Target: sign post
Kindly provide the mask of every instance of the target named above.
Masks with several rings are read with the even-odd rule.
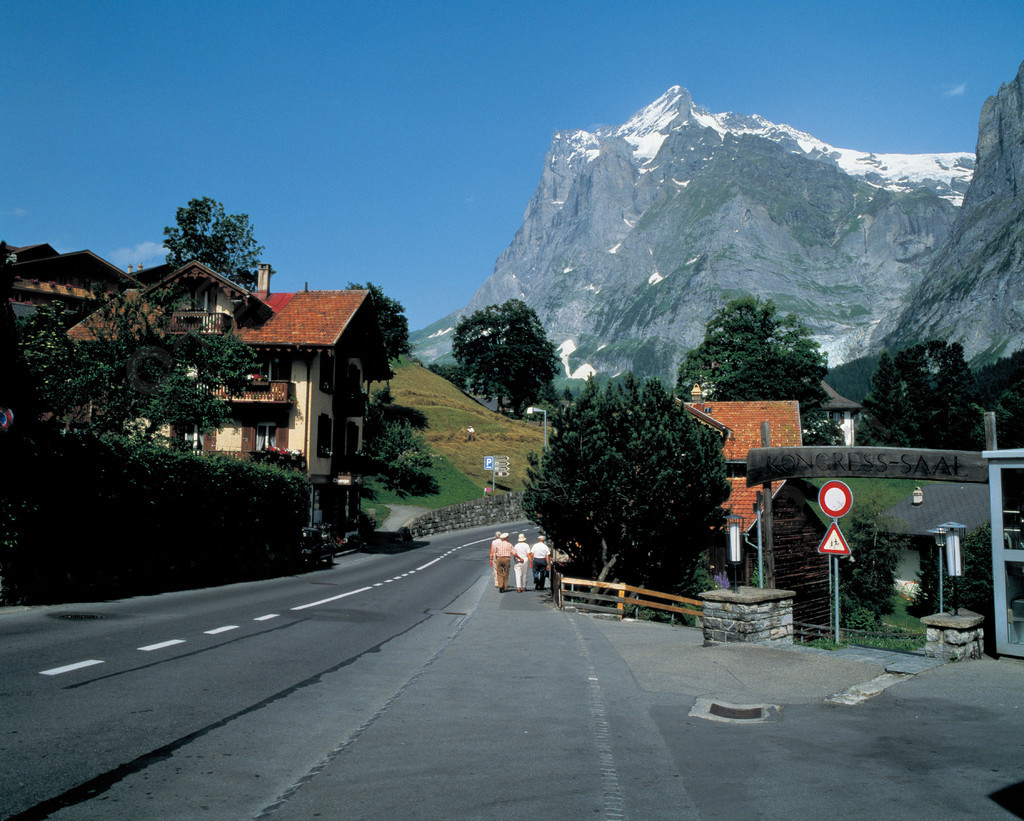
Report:
[[[836,645],[840,641],[839,594],[839,556],[851,556],[851,551],[838,525],[838,518],[846,515],[852,507],[852,493],[846,484],[835,479],[824,484],[819,492],[818,502],[823,511],[831,518],[832,522],[818,548],[818,552],[831,557],[830,580],[834,571],[834,581],[832,585],[834,598],[834,633]]]
[[[509,474],[509,457],[505,455],[497,456],[484,456],[484,470],[492,472],[491,492],[495,492],[495,477],[507,477]]]

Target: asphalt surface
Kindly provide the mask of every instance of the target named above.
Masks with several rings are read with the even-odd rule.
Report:
[[[700,630],[657,624],[614,620],[554,609],[548,591],[498,594],[491,581],[484,542],[457,555],[479,566],[479,577],[414,626],[337,668],[320,673],[285,717],[271,707],[246,713],[223,731],[212,731],[181,755],[170,756],[114,786],[97,802],[66,808],[50,818],[127,817],[117,805],[139,818],[194,818],[200,802],[204,817],[274,819],[658,819],[801,819],[806,818],[999,819],[1024,817],[1024,663],[1009,659],[937,664],[920,656],[856,649],[833,652],[736,644],[704,647]],[[261,772],[259,749],[275,749],[295,732],[297,719],[308,733],[301,758],[316,763]],[[266,796],[257,807],[229,806],[224,778],[252,782],[255,772],[274,784],[239,792]],[[166,799],[179,794],[180,813]]]
[[[601,818],[605,819],[886,818],[958,819],[1022,817],[1024,664],[990,660],[940,665],[920,657],[855,649],[832,653],[742,645],[704,647],[700,630],[648,623],[622,622],[555,610],[546,592],[498,593],[486,577],[449,610],[467,614],[444,645],[372,719],[265,816],[276,821],[322,817],[367,818]]]

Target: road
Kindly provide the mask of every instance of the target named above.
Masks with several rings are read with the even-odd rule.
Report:
[[[492,530],[436,538],[390,554],[353,554],[337,558],[335,567],[276,580],[103,603],[30,609],[0,616],[0,643],[4,659],[0,686],[0,817],[135,818],[255,817],[349,739],[438,651],[465,615],[452,606],[487,574],[487,552]]]
[[[689,821],[816,818],[1024,819],[1024,732],[1024,664],[1011,660],[971,661],[894,677],[873,653],[826,653],[740,644],[704,648],[700,630],[606,620],[554,610],[543,593],[496,593],[486,561],[490,529],[433,538],[391,554],[345,556],[331,569],[267,582],[108,603],[0,614],[0,819],[207,819],[303,821],[310,819],[668,819]],[[845,698],[880,680],[887,682],[870,697]]]

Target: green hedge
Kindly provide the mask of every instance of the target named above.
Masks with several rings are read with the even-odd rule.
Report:
[[[266,577],[295,568],[298,558],[299,533],[307,518],[308,488],[305,475],[274,466],[170,450],[164,447],[112,438],[70,436],[4,443],[4,491],[0,499],[0,566],[4,603],[39,603],[112,598]]]

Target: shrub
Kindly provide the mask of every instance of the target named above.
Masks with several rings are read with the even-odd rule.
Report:
[[[22,447],[17,463],[19,495],[0,512],[8,534],[0,544],[0,572],[4,581],[3,597],[9,603],[37,603],[133,595],[263,577],[290,567],[298,557],[298,535],[306,519],[308,489],[304,475],[276,467],[178,451],[115,437],[48,437]]]

